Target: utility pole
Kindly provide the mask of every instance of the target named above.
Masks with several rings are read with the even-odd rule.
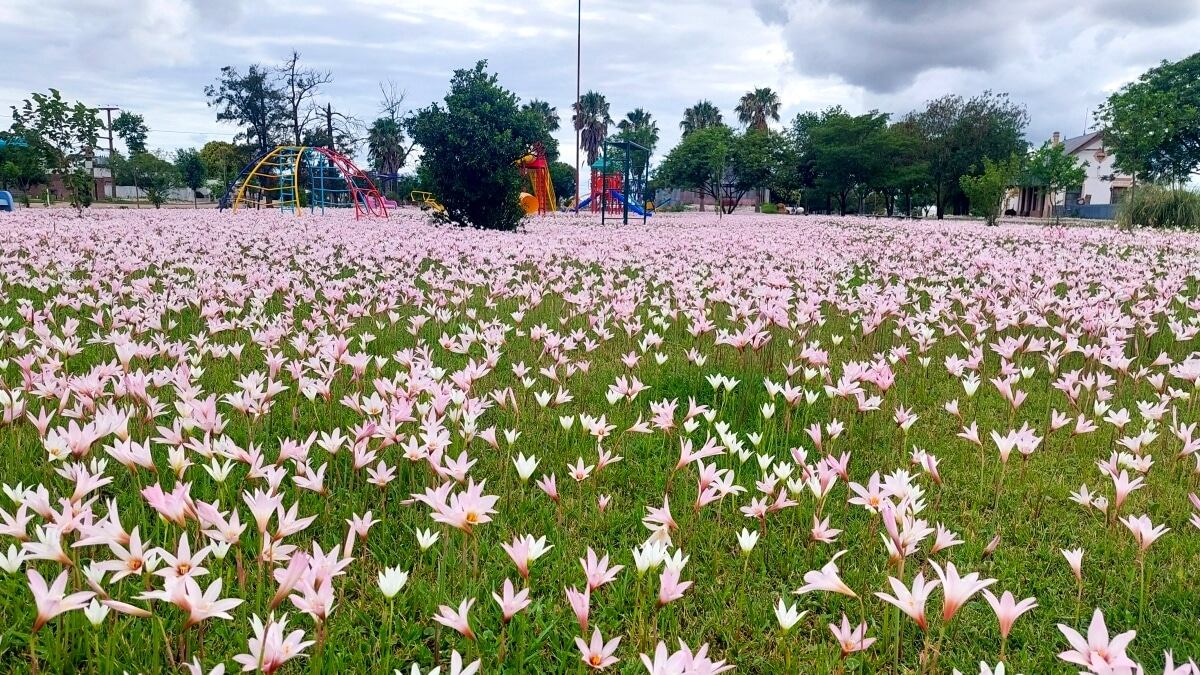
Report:
[[[575,132],[575,209],[578,210],[580,199],[580,130],[578,122],[581,112],[580,108],[581,98],[581,12],[582,0],[577,0],[577,96],[575,108],[575,118],[574,122]]]
[[[326,120],[328,144],[328,150],[335,151],[332,120],[332,112],[331,103],[327,103],[325,114]]]
[[[109,154],[110,190],[110,197],[111,201],[115,201],[116,197],[116,179],[112,164],[114,153],[114,143],[112,123],[112,112],[120,108],[112,106],[106,106],[98,109],[106,112],[107,130],[107,135]]]

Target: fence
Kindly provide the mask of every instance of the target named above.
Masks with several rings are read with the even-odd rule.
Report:
[[[1087,219],[1114,220],[1116,219],[1118,204],[1069,204],[1064,206],[1059,206],[1055,208],[1057,214],[1061,217]]]

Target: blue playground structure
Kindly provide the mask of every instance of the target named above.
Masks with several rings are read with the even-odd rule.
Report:
[[[14,211],[14,203],[12,195],[6,191],[0,191],[0,212],[10,212]]]

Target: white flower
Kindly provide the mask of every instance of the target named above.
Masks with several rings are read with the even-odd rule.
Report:
[[[539,464],[539,461],[536,456],[526,457],[521,452],[516,459],[514,457],[513,462],[517,470],[519,477],[524,482],[528,481]]]
[[[753,531],[743,528],[737,536],[738,543],[743,553],[748,555],[754,548],[759,538],[759,534],[757,530]]]
[[[406,585],[409,576],[407,572],[403,571],[398,567],[381,569],[378,576],[378,584],[381,591],[386,598],[391,599]]]
[[[784,632],[788,631],[798,623],[807,613],[807,611],[797,612],[796,605],[788,606],[785,603],[783,598],[780,598],[774,610],[775,614],[780,626]]]
[[[83,611],[84,614],[93,627],[98,627],[105,619],[109,612],[109,608],[103,605],[93,598]]]
[[[417,529],[416,534],[419,547],[422,551],[428,550],[431,547],[440,539],[440,533],[426,529]]]
[[[20,549],[14,545],[10,545],[6,554],[0,556],[0,569],[9,574],[15,574],[20,568],[26,559],[27,555],[23,549]]]

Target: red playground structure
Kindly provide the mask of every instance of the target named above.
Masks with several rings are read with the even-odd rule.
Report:
[[[549,165],[543,144],[539,142],[534,145],[533,151],[515,162],[520,169],[523,177],[528,178],[532,188],[532,192],[522,192],[520,196],[520,204],[527,215],[544,215],[549,212],[557,210],[557,201],[553,188],[553,184],[550,176]]]

